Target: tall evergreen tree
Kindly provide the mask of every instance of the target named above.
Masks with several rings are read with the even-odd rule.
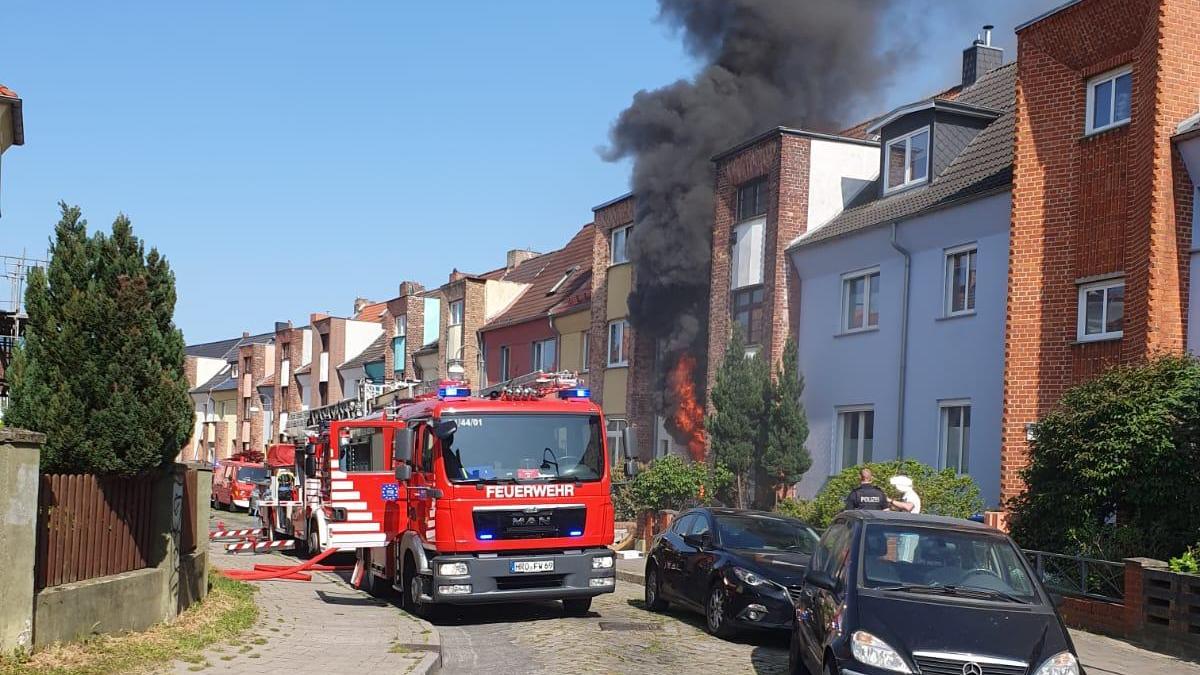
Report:
[[[747,357],[740,327],[735,326],[711,394],[714,411],[706,420],[706,428],[716,462],[725,466],[734,474],[734,498],[738,507],[746,506],[756,450],[761,448],[765,439],[763,421],[766,410],[766,397],[769,379],[766,366],[762,359]]]
[[[771,393],[766,416],[766,442],[761,459],[763,470],[770,480],[772,504],[778,487],[796,482],[812,465],[811,456],[805,445],[809,431],[805,412],[799,401],[803,390],[803,380],[798,369],[798,346],[794,339],[789,339],[786,344],[781,364],[770,387]]]
[[[192,416],[184,372],[184,338],[172,321],[176,299],[174,277],[165,259],[153,248],[146,255],[143,242],[134,235],[129,219],[122,215],[113,222],[111,236],[98,232],[89,238],[79,208],[60,204],[62,217],[55,229],[47,270],[31,270],[25,299],[29,318],[23,347],[17,350],[12,373],[11,402],[5,422],[48,434],[42,457],[42,470],[52,473],[87,473],[132,475],[150,471],[172,460],[188,437]]]

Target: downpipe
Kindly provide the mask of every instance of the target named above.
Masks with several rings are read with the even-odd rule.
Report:
[[[894,221],[891,225],[890,246],[901,254],[904,260],[904,269],[902,283],[901,314],[901,328],[899,346],[899,370],[897,400],[897,439],[896,443],[897,459],[904,459],[903,437],[904,431],[907,365],[907,353],[911,264],[911,253],[897,242],[897,225]]]

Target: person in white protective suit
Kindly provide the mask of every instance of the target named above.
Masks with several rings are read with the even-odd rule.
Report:
[[[899,475],[889,479],[890,485],[902,494],[901,500],[889,499],[889,505],[892,509],[917,514],[921,512],[921,499],[914,489],[912,480],[909,476]],[[898,559],[908,562],[913,562],[919,537],[914,534],[902,534],[897,543],[897,553]]]

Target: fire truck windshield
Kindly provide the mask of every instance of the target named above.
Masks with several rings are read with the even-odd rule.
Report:
[[[453,482],[526,481],[595,481],[601,479],[604,465],[601,422],[598,416],[574,414],[459,414],[441,419],[456,421],[456,433],[444,443],[443,455],[447,476]]]

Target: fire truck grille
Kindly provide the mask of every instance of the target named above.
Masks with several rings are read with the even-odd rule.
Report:
[[[508,539],[534,539],[579,536],[584,531],[586,522],[586,509],[581,507],[566,508],[495,510],[481,510],[473,512],[474,525],[477,536],[482,533],[491,534],[493,540]]]
[[[496,582],[497,590],[502,591],[562,587],[564,575],[531,575],[529,576],[497,577]]]

